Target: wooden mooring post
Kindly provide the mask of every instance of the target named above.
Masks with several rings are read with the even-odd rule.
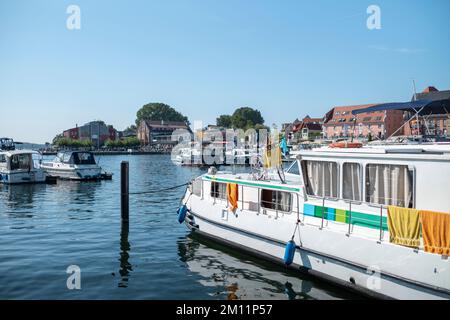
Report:
[[[129,221],[129,162],[127,161],[122,161],[121,164],[121,215],[122,223],[128,223]]]

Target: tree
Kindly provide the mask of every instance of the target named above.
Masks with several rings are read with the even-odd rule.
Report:
[[[245,129],[253,128],[257,125],[264,125],[264,120],[259,110],[257,110],[247,107],[246,107],[236,109],[232,116],[231,115],[232,120],[232,124],[233,128],[238,129],[242,129],[247,130]]]
[[[112,140],[108,139],[105,143],[105,147],[112,149],[127,148],[134,148],[140,146],[140,141],[135,137],[128,137],[118,140]]]
[[[131,125],[124,130],[124,132],[129,132],[127,131],[136,132],[137,130],[137,126],[133,124],[134,125]]]
[[[136,126],[139,126],[142,120],[153,121],[171,121],[184,122],[188,123],[188,118],[177,111],[173,108],[168,105],[161,103],[150,103],[143,106],[137,113]]]
[[[227,128],[231,128],[232,126],[232,116],[228,115],[220,115],[216,120],[216,125],[220,127]]]

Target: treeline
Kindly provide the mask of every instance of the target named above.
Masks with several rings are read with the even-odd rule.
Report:
[[[71,148],[75,149],[88,148],[94,147],[92,141],[88,140],[77,140],[65,137],[60,137],[54,140],[54,146],[61,148]],[[128,148],[134,148],[140,146],[140,142],[137,137],[128,137],[118,140],[110,140],[110,139],[105,142],[104,146],[111,149]]]
[[[232,115],[223,115],[219,116],[216,120],[216,125],[220,127],[246,130],[249,129],[268,129],[264,124],[264,119],[259,111],[248,107],[245,107],[236,109]]]
[[[93,146],[92,141],[88,140],[77,140],[65,137],[57,137],[53,142],[54,145],[58,147],[71,148],[90,148]]]
[[[113,149],[118,148],[133,148],[138,147],[140,146],[140,142],[138,138],[136,137],[128,137],[118,140],[110,140],[110,139],[105,142],[105,147]]]

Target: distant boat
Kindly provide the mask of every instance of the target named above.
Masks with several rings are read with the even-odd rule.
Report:
[[[0,138],[0,150],[8,151],[13,150],[15,150],[15,144],[13,140],[14,139],[8,138]]]
[[[0,152],[0,183],[5,184],[13,184],[36,183],[44,183],[46,180],[46,175],[44,171],[40,166],[40,155],[38,152],[29,150],[10,150]]]
[[[42,163],[42,167],[49,176],[62,179],[75,180],[83,180],[100,179],[102,176],[102,168],[98,165],[92,152],[82,151],[69,151],[67,152],[60,152],[53,161]]]

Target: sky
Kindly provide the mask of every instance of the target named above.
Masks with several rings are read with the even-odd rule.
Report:
[[[99,119],[121,130],[134,123],[137,110],[146,103],[161,102],[168,104],[187,116],[191,122],[203,121],[204,125],[213,123],[220,114],[230,114],[238,107],[248,106],[260,110],[268,126],[289,122],[306,115],[321,117],[334,106],[411,100],[414,78],[418,92],[431,84],[441,90],[450,90],[450,0],[380,0],[312,1],[290,0],[130,0],[126,1],[84,0],[0,0],[0,136],[12,137],[17,141],[40,143],[51,142],[54,136],[66,129]],[[369,5],[377,5],[381,11],[381,29],[370,30],[367,26]],[[80,29],[67,29],[68,5],[77,5],[80,9]]]

